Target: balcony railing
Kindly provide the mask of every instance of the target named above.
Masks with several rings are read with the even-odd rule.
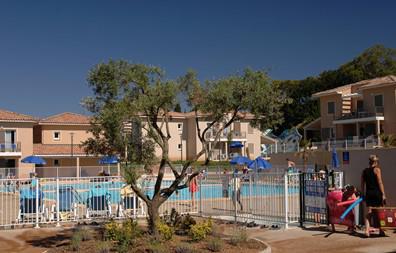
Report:
[[[21,146],[20,142],[16,142],[18,143],[0,143],[0,153],[11,152],[21,152]]]
[[[378,108],[377,108],[375,113],[371,112],[354,112],[346,114],[344,114],[340,117],[335,119],[338,120],[342,120],[355,119],[364,118],[375,117],[384,116],[383,109],[382,110]]]
[[[232,131],[231,133],[227,132],[221,132],[219,138],[224,139],[225,139],[229,138],[230,135],[231,139],[245,139],[246,137],[246,132]],[[205,136],[207,140],[208,139],[212,139],[216,138],[216,134],[217,133],[209,131],[211,132],[207,132]]]
[[[378,139],[373,137],[368,137],[366,138],[359,138],[353,139],[337,140],[318,142],[312,142],[311,150],[325,150],[330,151],[334,148],[338,150],[344,150],[367,149],[373,149],[379,147]],[[266,145],[266,149],[265,153],[269,155],[272,154],[281,153],[298,152],[302,151],[298,145],[292,144],[278,144],[274,144]]]

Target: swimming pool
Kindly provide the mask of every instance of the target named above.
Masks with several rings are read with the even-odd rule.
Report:
[[[87,203],[89,198],[93,191],[97,188],[107,192],[111,203],[121,203],[121,190],[127,183],[120,181],[88,181],[86,180],[81,182],[76,181],[68,183],[60,182],[59,189],[72,188],[74,201],[82,204]],[[244,197],[250,196],[254,197],[261,196],[278,196],[283,195],[285,190],[283,184],[274,184],[254,183],[250,184],[247,182],[241,184],[241,196]],[[222,185],[221,183],[208,182],[201,185],[199,191],[195,193],[195,198],[197,199],[201,198],[202,193],[202,199],[214,199],[223,197],[223,191],[227,192],[230,197],[232,193],[232,187]],[[51,181],[49,182],[44,182],[40,184],[40,190],[43,194],[45,200],[56,201],[56,181]],[[169,200],[177,200],[182,201],[187,200],[191,200],[191,194],[188,188],[184,188],[175,192],[170,196]],[[145,194],[152,197],[154,192],[154,182],[150,182],[145,187]],[[289,188],[287,193],[292,194],[298,193],[298,188]],[[25,190],[29,188],[29,185],[24,185],[19,187],[19,191]],[[163,185],[167,186],[171,184],[171,181],[164,181]]]

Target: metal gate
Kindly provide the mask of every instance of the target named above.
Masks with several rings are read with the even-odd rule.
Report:
[[[328,195],[329,188],[335,188],[339,189],[343,187],[343,172],[332,172],[331,174],[320,172],[315,172],[313,173],[301,173],[300,176],[300,225],[303,226],[304,222],[319,224],[328,224],[328,207],[326,203],[327,193]]]

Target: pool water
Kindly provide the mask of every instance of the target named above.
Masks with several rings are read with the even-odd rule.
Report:
[[[72,194],[75,202],[83,204],[88,203],[88,199],[97,188],[98,186],[101,191],[107,192],[111,203],[121,203],[121,196],[120,189],[126,185],[124,182],[116,181],[110,181],[108,182],[92,182],[60,184],[60,189],[69,187],[73,189]],[[241,197],[252,196],[279,196],[284,194],[284,184],[271,184],[271,185],[259,183],[253,183],[250,185],[247,183],[241,185]],[[228,191],[228,196],[232,196],[232,188],[228,186],[208,182],[201,185],[199,190],[195,194],[196,199],[200,198],[202,193],[202,199],[208,199],[223,198],[223,191]],[[40,189],[44,195],[44,199],[56,201],[56,186],[55,182],[47,182],[40,185]],[[191,194],[188,188],[184,188],[175,192],[170,196],[169,200],[191,200]],[[152,197],[154,192],[154,183],[150,183],[144,188],[146,189],[145,194]],[[288,193],[293,194],[298,193],[298,188],[289,188]],[[164,181],[165,186],[170,185],[171,181]],[[28,189],[28,186],[22,186],[19,190]],[[69,194],[67,198],[70,198],[70,192],[65,194]]]

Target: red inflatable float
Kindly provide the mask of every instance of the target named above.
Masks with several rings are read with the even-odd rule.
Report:
[[[349,227],[353,227],[355,224],[355,219],[354,212],[352,211],[346,216],[344,220],[341,220],[341,216],[348,206],[348,205],[353,203],[356,199],[346,201],[342,202],[342,198],[343,192],[340,190],[337,190],[329,192],[327,197],[326,202],[329,208],[329,223],[332,224],[339,224],[344,225]]]

